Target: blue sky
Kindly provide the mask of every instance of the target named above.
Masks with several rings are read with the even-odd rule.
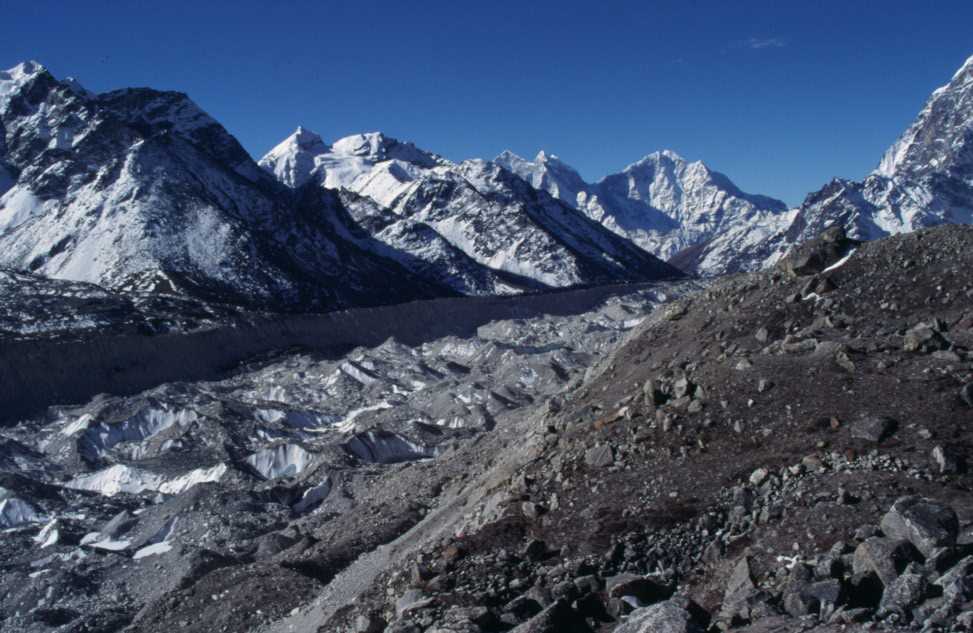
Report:
[[[833,176],[860,178],[876,165],[883,151],[911,121],[931,91],[947,81],[973,50],[973,2],[635,2],[509,1],[335,2],[61,2],[1,0],[0,68],[31,57],[47,65],[57,77],[74,76],[93,91],[140,85],[184,91],[221,122],[258,158],[301,123],[329,140],[355,132],[380,130],[451,158],[492,157],[506,148],[530,157],[541,148],[576,166],[587,180],[596,180],[657,149],[669,148],[726,173],[744,190],[776,196],[794,205]]]

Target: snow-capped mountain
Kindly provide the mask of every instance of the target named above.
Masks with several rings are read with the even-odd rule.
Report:
[[[874,171],[861,181],[834,179],[818,191],[808,195],[785,232],[755,246],[745,257],[754,261],[773,262],[795,245],[816,236],[829,226],[841,225],[852,238],[869,240],[941,224],[973,224],[973,56],[965,62],[948,83],[934,91],[914,122],[887,151]]]
[[[341,213],[338,199],[313,200],[313,209],[257,166],[238,142],[183,94],[134,88],[93,96],[71,81],[58,81],[39,64],[28,62],[0,74],[0,158],[7,176],[0,204],[0,265],[53,278],[96,283],[109,288],[179,292],[220,300],[279,309],[316,309],[359,304],[381,303],[454,293],[450,288],[416,277],[393,258],[382,257],[338,236],[332,220]]]
[[[718,274],[742,269],[735,252],[778,232],[787,225],[786,204],[768,197],[744,193],[723,174],[713,171],[700,161],[689,162],[674,152],[666,150],[650,154],[632,165],[593,184],[586,183],[575,170],[555,156],[541,152],[531,161],[507,151],[497,157],[496,162],[541,189],[575,207],[614,232],[631,240],[647,251],[665,260],[671,260],[685,269],[707,274]]]
[[[299,188],[312,181],[319,189],[336,190],[355,227],[346,236],[362,247],[395,259],[415,272],[468,294],[509,293],[533,288],[558,287],[626,280],[642,280],[677,275],[676,271],[547,194],[537,190],[497,164],[476,159],[455,164],[436,155],[378,133],[359,134],[337,140],[331,146],[301,127],[259,161],[261,166],[289,186]]]
[[[420,168],[429,168],[446,162],[439,157],[423,151],[408,143],[403,143],[379,133],[359,134],[343,138],[329,146],[324,143],[320,136],[299,126],[296,131],[265,155],[260,161],[260,165],[288,187],[296,188],[311,180],[333,189],[345,187],[357,190],[367,186],[362,182],[355,186],[355,181],[364,175],[370,174],[377,165],[390,160],[394,166],[408,170],[412,166]]]

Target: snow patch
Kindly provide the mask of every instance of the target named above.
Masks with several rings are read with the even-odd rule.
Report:
[[[38,544],[41,550],[42,549],[49,547],[58,543],[60,535],[59,532],[57,519],[53,519],[46,524],[34,538],[34,542]]]
[[[350,432],[355,429],[355,419],[362,414],[366,412],[389,409],[393,407],[390,403],[383,401],[376,404],[354,409],[348,412],[341,422],[336,426],[337,430],[343,433]]]
[[[66,484],[68,488],[91,491],[110,497],[121,493],[136,494],[148,490],[174,495],[179,494],[198,484],[219,481],[228,469],[224,463],[205,469],[197,469],[176,478],[168,479],[159,474],[119,464],[102,470],[76,477]]]
[[[840,267],[846,263],[851,257],[857,249],[852,249],[849,253],[836,262],[824,269],[822,272],[828,272],[836,269]]]
[[[295,476],[304,470],[313,459],[314,455],[295,444],[286,444],[262,450],[247,457],[245,461],[266,479],[273,479],[286,476]]]
[[[136,551],[133,556],[133,560],[138,560],[149,556],[162,554],[172,550],[172,545],[166,542],[161,542],[155,544],[146,546]]]

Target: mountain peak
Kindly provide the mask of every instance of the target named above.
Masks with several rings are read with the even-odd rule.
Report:
[[[48,70],[39,62],[28,60],[21,63],[7,70],[0,70],[0,106],[15,92],[22,86],[38,75]]]
[[[642,158],[624,168],[622,173],[629,172],[644,166],[650,165],[654,167],[664,162],[668,162],[680,164],[688,162],[680,155],[674,151],[669,149],[658,150],[646,155]]]
[[[7,70],[0,70],[0,80],[8,79],[9,80],[15,80],[32,76],[48,70],[40,63],[33,60],[26,60]]]
[[[969,56],[961,67],[956,71],[952,77],[951,81],[955,81],[961,77],[961,76],[970,71],[973,70],[973,55]]]
[[[318,134],[304,127],[299,125],[291,136],[285,139],[284,143],[289,143],[298,147],[303,150],[319,150],[324,151],[327,146]]]
[[[884,154],[878,166],[872,174],[888,178],[898,178],[908,174],[916,174],[942,170],[965,155],[956,149],[966,145],[973,118],[973,109],[970,105],[973,94],[973,55],[953,74],[948,83],[933,91],[922,110],[912,124]]]

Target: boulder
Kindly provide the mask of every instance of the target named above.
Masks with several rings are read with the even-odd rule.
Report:
[[[511,633],[593,633],[583,616],[578,613],[564,600],[557,600],[548,607],[527,621],[514,628]]]
[[[677,597],[646,607],[638,609],[632,612],[624,623],[614,629],[614,633],[704,633],[708,624],[708,617],[704,610],[693,602],[685,598]]]
[[[880,537],[870,537],[860,544],[854,553],[853,570],[855,574],[875,573],[883,586],[888,587],[906,567],[909,563],[919,561],[922,556],[908,540],[898,540]]]
[[[587,450],[585,454],[585,461],[588,466],[595,468],[605,467],[611,465],[614,461],[614,453],[612,447],[606,444],[602,444]]]
[[[848,238],[843,228],[839,227],[830,227],[817,238],[804,242],[793,249],[776,265],[779,269],[791,276],[803,276],[821,273],[827,268],[849,254],[860,242]]]
[[[627,596],[634,597],[642,607],[667,599],[672,596],[674,590],[672,586],[659,582],[652,578],[626,573],[607,578],[607,593],[610,598],[621,598]]]
[[[871,442],[879,442],[883,440],[894,433],[898,426],[896,421],[886,416],[865,415],[852,423],[850,428],[852,438],[861,439]]]
[[[753,615],[752,613],[754,604],[759,602],[760,593],[753,581],[748,559],[744,556],[737,563],[727,581],[722,604],[718,617],[720,621],[730,624],[750,621]]]
[[[503,611],[514,615],[517,620],[524,621],[538,614],[543,610],[541,605],[535,600],[525,595],[520,595],[513,599],[504,606]]]
[[[537,539],[531,539],[524,547],[522,554],[528,560],[534,562],[538,562],[548,557],[549,553],[547,545],[544,541]]]
[[[936,580],[934,584],[941,588],[945,599],[951,604],[958,605],[973,600],[973,556],[967,556]]]
[[[889,538],[909,540],[924,556],[930,556],[937,548],[955,545],[959,529],[958,517],[952,508],[934,501],[916,496],[906,496],[898,499],[882,519],[881,528]]]
[[[925,323],[920,323],[906,332],[903,338],[903,350],[910,352],[932,352],[940,350],[944,350],[949,347],[949,343],[941,333],[933,326]]]
[[[878,612],[880,616],[896,613],[903,617],[907,617],[913,608],[919,604],[925,596],[927,588],[927,580],[922,574],[908,572],[902,574],[886,587],[883,593]]]

